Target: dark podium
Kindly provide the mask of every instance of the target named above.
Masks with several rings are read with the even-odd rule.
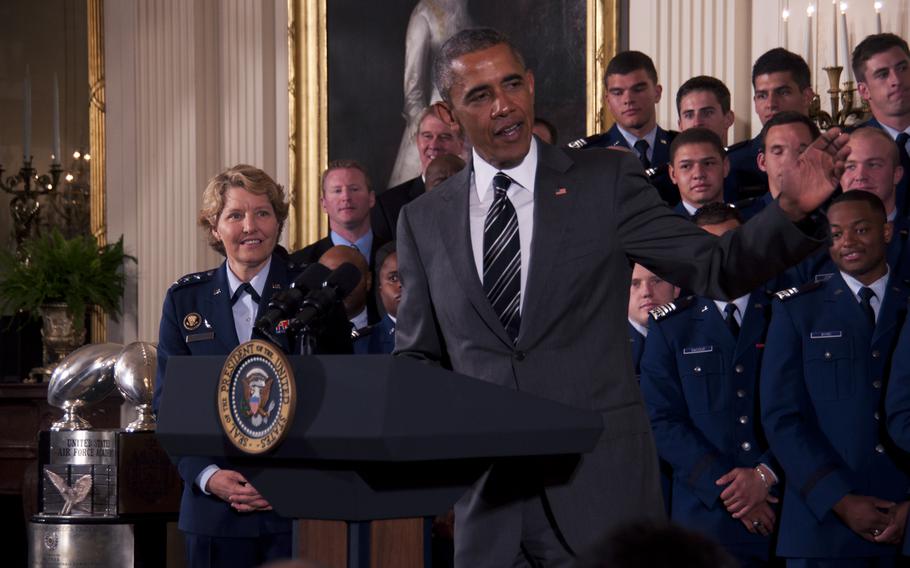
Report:
[[[223,433],[216,410],[216,385],[225,357],[174,357],[169,361],[166,384],[159,410],[157,436],[172,459],[182,456],[210,456],[222,458],[247,477],[280,515],[289,518],[347,523],[297,523],[295,553],[331,564],[330,557],[352,567],[409,565],[401,560],[414,552],[402,549],[415,546],[422,565],[428,555],[420,552],[422,534],[399,538],[394,524],[384,532],[381,524],[368,522],[385,519],[412,519],[445,513],[496,459],[535,459],[552,455],[552,460],[573,463],[579,454],[592,450],[604,427],[600,415],[467,377],[414,360],[384,356],[333,356],[289,357],[297,388],[296,414],[287,437],[272,453],[253,457],[236,449]],[[381,556],[398,559],[384,565]]]

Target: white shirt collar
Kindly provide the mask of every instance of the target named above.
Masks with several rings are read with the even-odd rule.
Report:
[[[910,134],[910,127],[902,131],[899,131],[879,121],[883,129],[890,135],[892,139],[896,140],[898,135],[903,132],[909,134]]]
[[[690,216],[694,216],[695,214],[699,209],[699,208],[691,204],[685,200],[681,198],[681,202],[683,206],[689,214]]]
[[[887,221],[893,223],[895,220],[897,215],[897,211],[896,206],[887,216]]]
[[[368,325],[368,318],[367,309],[366,307],[358,314],[349,320],[353,325],[355,330],[363,328]]]
[[[538,156],[537,140],[532,137],[529,151],[520,164],[513,168],[500,170],[496,168],[481,158],[475,149],[472,149],[473,157],[474,178],[477,194],[481,202],[485,201],[487,193],[492,190],[492,181],[494,176],[501,171],[510,177],[513,181],[533,195],[534,191]]]
[[[627,131],[617,123],[617,128],[628,144],[629,148],[634,148],[635,143],[641,138]],[[642,138],[648,142],[648,151],[649,155],[655,146],[656,140],[657,124],[653,129]]]
[[[748,306],[750,294],[746,294],[735,299],[731,302],[736,306],[737,310],[734,315],[734,316],[738,323],[742,324],[743,319],[746,313]],[[717,300],[713,300],[723,318],[725,316],[724,310],[729,302]]]
[[[867,287],[872,289],[875,294],[878,301],[882,303],[887,287],[887,282],[890,275],[890,267],[888,267],[885,275],[880,278],[868,286]],[[858,299],[858,294],[860,289],[867,286],[845,272],[841,271],[840,273],[843,279],[852,292],[854,297]]]
[[[262,296],[270,268],[271,260],[271,255],[265,265],[250,281],[250,283],[258,295]],[[232,298],[234,293],[243,282],[232,272],[229,262],[226,262],[228,283],[230,293],[227,297]]]
[[[642,336],[647,337],[648,333],[648,328],[631,319],[632,318],[627,318],[630,325],[639,332]]]

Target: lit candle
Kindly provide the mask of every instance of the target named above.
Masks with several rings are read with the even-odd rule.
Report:
[[[783,47],[788,50],[788,21],[790,14],[789,9],[785,9],[782,11],[783,29]]]
[[[807,63],[813,76],[815,75],[812,59],[812,31],[813,17],[815,10],[814,5],[810,4],[807,8],[807,24],[805,40],[805,55]]]
[[[58,78],[57,73],[54,73],[53,107],[53,145],[52,164],[56,165],[60,164],[60,124],[59,101],[59,95]]]
[[[832,0],[833,11],[832,28],[832,34],[833,32],[831,47],[831,51],[832,55],[831,60],[833,61],[832,66],[838,66],[837,44],[837,0]]]
[[[876,15],[876,33],[881,35],[882,31],[881,14],[881,10],[883,6],[883,2],[879,1],[874,2],[874,7]]]
[[[843,30],[841,41],[841,46],[843,57],[843,65],[846,69],[846,74],[845,81],[853,81],[851,61],[851,54],[849,46],[847,22],[846,14],[848,6],[847,2],[841,2],[840,5],[841,19],[841,23]]]
[[[24,89],[24,103],[23,126],[23,143],[24,161],[29,161],[31,154],[31,86],[29,66],[27,64]]]

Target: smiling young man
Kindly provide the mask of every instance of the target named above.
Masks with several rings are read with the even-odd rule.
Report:
[[[893,277],[886,261],[886,248],[892,234],[881,200],[868,191],[850,191],[834,199],[827,212],[832,234],[829,253],[837,270],[830,279],[779,292],[767,339],[761,378],[762,422],[773,453],[783,468],[786,480],[777,552],[791,567],[894,566],[910,506],[907,500],[910,478],[901,466],[904,459],[884,431],[881,412],[893,350],[910,291],[906,283]]]
[[[615,121],[614,125],[606,132],[577,140],[568,145],[572,148],[596,148],[617,147],[632,150],[666,202],[672,205],[680,201],[675,186],[668,176],[666,166],[669,161],[669,147],[677,133],[660,128],[656,121],[656,106],[662,95],[662,87],[659,83],[656,69],[652,60],[648,55],[638,51],[619,52],[609,63],[604,76],[605,101]]]
[[[521,562],[547,566],[565,566],[612,527],[634,519],[664,517],[656,452],[634,372],[625,331],[629,289],[614,283],[630,281],[632,263],[638,262],[668,280],[711,297],[739,296],[818,247],[821,228],[805,217],[833,192],[836,172],[842,165],[846,136],[830,135],[805,155],[781,198],[751,222],[719,240],[666,208],[643,175],[637,157],[627,152],[564,149],[537,143],[533,136],[534,77],[509,39],[494,29],[468,29],[457,33],[442,46],[435,68],[441,115],[461,127],[474,145],[470,165],[401,211],[398,234],[399,272],[403,289],[396,331],[396,354],[449,366],[468,376],[602,414],[604,435],[568,476],[516,462],[496,462],[456,505],[456,567],[511,566]]]
[[[906,41],[897,35],[886,33],[868,36],[853,49],[852,64],[859,94],[869,104],[873,117],[861,126],[871,126],[885,130],[895,142],[898,148],[903,175],[897,186],[896,201],[899,214],[905,218],[908,213],[907,191],[910,180],[910,157],[907,152],[910,147],[910,50]]]

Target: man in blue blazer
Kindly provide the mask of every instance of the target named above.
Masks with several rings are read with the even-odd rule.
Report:
[[[792,566],[889,566],[899,550],[897,544],[903,535],[909,504],[910,478],[900,462],[904,459],[884,430],[882,411],[891,355],[907,308],[908,286],[892,278],[884,254],[892,233],[881,201],[869,191],[850,191],[834,199],[828,211],[832,242],[829,252],[838,270],[830,279],[779,292],[769,331],[761,378],[761,403],[763,426],[775,456],[783,468],[786,480],[777,552]]]
[[[354,354],[391,354],[395,346],[395,327],[402,290],[398,270],[398,262],[395,241],[391,241],[382,246],[377,252],[377,266],[379,270],[376,287],[377,294],[385,313],[378,323],[356,331],[358,336],[354,343]]]
[[[900,217],[908,216],[908,205],[907,192],[910,181],[910,157],[907,152],[910,141],[910,49],[904,39],[892,33],[869,35],[855,47],[852,57],[852,65],[857,83],[857,89],[863,100],[868,101],[873,117],[859,126],[870,126],[884,130],[896,144],[899,152],[903,175],[897,187],[897,207]]]
[[[668,174],[669,148],[677,132],[660,128],[656,121],[656,105],[661,100],[662,90],[654,63],[648,55],[638,51],[626,51],[618,54],[609,62],[605,74],[605,100],[615,121],[614,125],[606,132],[580,139],[569,144],[569,148],[621,148],[633,151],[664,201],[672,206],[679,202],[678,192]]]
[[[771,504],[778,500],[768,492],[777,481],[776,465],[764,437],[757,414],[758,380],[770,312],[770,300],[762,289],[727,302],[692,295],[653,310],[642,363],[641,386],[650,417],[659,454],[673,469],[671,520],[683,526],[704,533],[723,545],[744,566],[764,566],[769,559],[776,514]],[[719,236],[741,224],[737,209],[721,204],[712,204],[699,209],[694,221],[705,230]]]

